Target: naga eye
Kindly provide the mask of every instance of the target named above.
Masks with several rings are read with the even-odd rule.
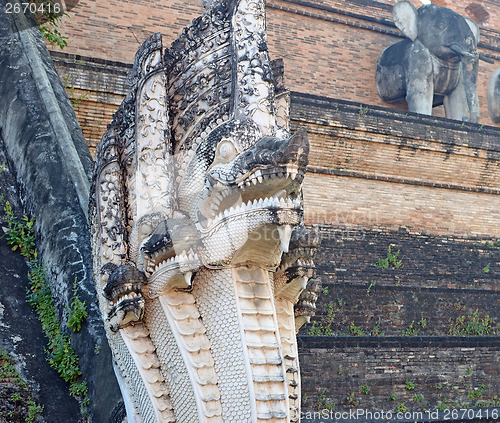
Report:
[[[143,223],[140,227],[140,232],[142,236],[149,236],[153,231],[153,229],[151,225],[147,223]]]
[[[224,162],[228,162],[233,159],[236,155],[237,152],[234,144],[231,140],[227,139],[222,139],[219,143],[217,147],[217,151],[216,156],[219,160]]]

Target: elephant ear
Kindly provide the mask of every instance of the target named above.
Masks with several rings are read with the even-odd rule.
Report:
[[[473,34],[476,41],[476,44],[479,40],[479,28],[476,24],[475,22],[468,18],[464,17],[464,18],[466,22],[470,28]]]
[[[418,33],[417,24],[417,10],[409,1],[403,0],[395,4],[393,10],[393,18],[396,25],[403,33],[407,37],[414,41],[417,37]]]

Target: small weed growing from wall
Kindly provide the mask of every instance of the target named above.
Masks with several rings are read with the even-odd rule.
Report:
[[[85,92],[78,96],[76,95],[75,88],[71,81],[72,77],[70,73],[67,76],[63,78],[62,82],[65,90],[72,106],[74,108],[80,104],[88,95],[90,91]]]
[[[349,405],[354,408],[355,407],[358,405],[358,400],[356,397],[354,392],[350,392],[352,393],[348,394],[346,398]]]
[[[411,380],[406,380],[405,388],[407,391],[411,391],[415,389],[415,385],[414,382],[410,381]]]
[[[318,398],[316,405],[316,409],[320,411],[323,410],[334,410],[335,408],[335,404],[329,401],[326,394],[328,389],[324,388],[321,392]]]
[[[419,403],[423,401],[424,399],[423,395],[421,394],[415,394],[413,397],[413,401]]]
[[[4,220],[8,227],[6,234],[7,243],[12,246],[11,250],[15,251],[18,250],[22,256],[29,258],[35,248],[34,223],[34,219],[29,219],[25,213],[19,220],[14,214],[10,203],[6,201],[4,208],[5,215]]]
[[[369,109],[367,106],[365,109],[361,103],[359,109],[358,113],[363,116],[367,115],[369,111]]]
[[[412,321],[408,327],[402,331],[401,335],[404,336],[418,336],[420,329],[413,319]]]
[[[364,336],[365,334],[362,328],[358,326],[356,326],[354,322],[351,322],[349,328],[349,333],[354,336]]]
[[[370,283],[366,291],[368,295],[369,294],[370,294],[371,291],[374,286],[375,288],[376,282],[374,281],[370,281]]]
[[[360,392],[366,395],[368,395],[370,393],[371,389],[368,385],[361,385],[360,388]]]
[[[380,257],[377,261],[375,265],[384,269],[393,268],[398,268],[403,267],[402,261],[402,257],[401,260],[399,257],[400,251],[399,249],[396,253],[392,253],[391,248],[391,246],[389,246],[386,258],[381,259]]]
[[[370,332],[370,335],[373,336],[384,336],[384,332],[381,331],[380,322],[377,322],[374,326]]]
[[[83,323],[87,316],[86,304],[79,299],[78,292],[78,288],[77,279],[75,278],[73,285],[73,294],[70,306],[67,307],[68,319],[68,327],[72,329],[75,332],[79,332]]]
[[[61,21],[64,16],[70,16],[66,13],[61,13],[60,7],[60,3],[53,0],[29,0],[29,2],[37,6],[37,12],[35,15],[38,25],[40,31],[44,37],[52,46],[56,45],[62,49],[67,46],[67,37],[62,35],[60,28]]]
[[[488,315],[481,316],[477,308],[473,313],[466,314],[458,317],[455,321],[450,320],[449,334],[458,336],[465,335],[494,335],[498,334],[498,324]]]
[[[28,276],[30,281],[30,290],[28,294],[28,302],[36,311],[42,324],[42,328],[49,340],[47,352],[49,356],[49,363],[70,386],[69,390],[71,395],[75,396],[79,400],[83,413],[89,403],[86,381],[80,382],[81,372],[79,366],[79,360],[74,350],[72,349],[69,336],[61,332],[58,321],[49,283],[45,279],[44,267],[39,261],[35,250],[33,257],[29,263],[30,271]]]
[[[399,404],[395,409],[395,412],[403,412],[403,413],[407,411],[407,409],[404,403]]]
[[[327,313],[321,321],[314,321],[312,327],[308,330],[308,335],[321,336],[330,336],[334,335],[333,325],[335,321],[337,315],[341,310],[344,305],[343,299],[339,299],[336,303],[330,302],[327,306]]]

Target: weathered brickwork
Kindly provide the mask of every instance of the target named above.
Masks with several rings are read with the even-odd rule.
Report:
[[[360,106],[355,103],[336,101],[296,93],[292,97],[291,117],[294,127],[305,126],[308,130],[312,152],[309,172],[306,178],[304,193],[306,223],[322,223],[352,227],[375,227],[397,229],[402,225],[413,231],[426,231],[437,234],[452,234],[463,237],[472,236],[500,237],[499,221],[500,217],[500,146],[498,129],[474,124],[464,124],[443,118],[427,117],[411,113],[390,111],[372,106]]]
[[[319,94],[331,97],[387,107],[406,109],[404,102],[392,105],[384,103],[377,96],[374,79],[375,63],[381,51],[389,45],[401,39],[401,34],[392,21],[392,1],[351,0],[345,1],[331,0],[327,1],[271,0],[267,5],[268,42],[271,56],[275,58],[284,58],[288,89],[299,92]],[[68,46],[65,51],[71,54],[94,57],[126,63],[131,63],[138,46],[152,32],[162,32],[166,46],[173,41],[184,27],[203,11],[198,0],[150,2],[146,0],[136,1],[98,1],[81,0],[72,11],[72,17],[64,20],[62,28],[69,38]],[[500,6],[495,1],[484,1],[473,3],[461,0],[457,2],[443,1],[438,2],[480,22],[482,36],[480,50],[484,54],[500,62]],[[487,113],[485,95],[488,78],[498,65],[481,62],[478,82],[481,110],[481,123],[492,124]],[[435,115],[443,115],[442,105],[435,110]],[[414,4],[418,7],[421,2],[414,0]]]
[[[464,238],[442,237],[409,232],[402,228],[398,231],[371,230],[364,228],[350,230],[344,226],[333,227],[320,225],[321,243],[315,262],[327,291],[319,298],[318,311],[314,319],[324,323],[329,303],[337,310],[331,329],[338,334],[351,334],[350,325],[353,324],[367,335],[375,330],[386,335],[401,335],[404,330],[407,334],[446,335],[450,333],[450,325],[459,318],[472,316],[475,312],[483,318],[487,315],[491,317],[491,330],[496,331],[496,323],[500,324],[500,243],[492,238],[471,240]],[[376,264],[389,256],[388,247],[401,265],[397,268],[391,263],[387,269]],[[301,333],[307,333],[312,325],[308,325]]]
[[[401,227],[398,231],[371,230],[361,225],[357,227],[320,225],[321,244],[315,261],[325,289],[319,300],[315,328],[330,329],[337,337],[302,337],[300,341],[302,382],[305,413],[334,406],[336,411],[357,409],[393,411],[402,404],[408,410],[435,409],[439,407],[455,408],[498,404],[500,393],[499,376],[500,336],[451,337],[446,335],[467,333],[465,324],[457,325],[457,321],[474,321],[476,333],[498,333],[500,297],[498,271],[500,267],[500,244],[493,238],[474,239],[413,233]],[[377,266],[377,262],[388,257],[388,246],[400,266],[389,265],[387,269]],[[326,320],[329,306],[335,314]],[[312,328],[312,323],[303,328],[302,335]],[[414,384],[414,389],[405,389],[408,381]],[[470,400],[471,391],[475,393],[474,400]],[[454,325],[457,330],[449,332]],[[484,392],[477,398],[477,392]]]
[[[303,125],[307,128],[311,145],[310,168],[305,181],[304,193],[306,223],[325,223],[350,227],[375,227],[395,229],[404,226],[414,231],[427,231],[438,234],[452,234],[460,236],[483,236],[500,237],[500,129],[476,124],[464,124],[444,118],[430,117],[297,93],[293,93],[291,115],[293,129]],[[96,59],[90,62],[85,58],[60,54],[53,54],[59,71],[67,81],[69,95],[80,102],[74,107],[91,149],[98,143],[127,89],[126,76],[129,66],[111,63]]]
[[[72,102],[84,135],[93,155],[98,143],[112,119],[112,115],[118,108],[129,89],[126,79],[131,65],[99,59],[67,54],[53,51],[51,54],[57,69],[63,81],[68,95]]]
[[[403,225],[413,231],[440,234],[452,234],[465,237],[486,236],[500,238],[500,229],[498,224],[499,204],[500,199],[498,194],[494,195],[449,189],[437,188],[353,177],[332,176],[325,174],[310,174],[307,177],[304,189],[305,221],[309,224],[320,223],[345,225],[354,229],[365,227],[387,228],[396,230]]]
[[[299,337],[299,344],[303,390],[307,393],[303,401],[304,412],[335,406],[335,411],[358,409],[393,411],[402,403],[407,410],[435,409],[446,404],[450,409],[473,404],[486,405],[498,404],[500,385],[498,374],[500,370],[500,339],[496,337],[467,338],[419,337],[408,338],[394,337],[322,337]],[[476,400],[477,392],[482,393]]]

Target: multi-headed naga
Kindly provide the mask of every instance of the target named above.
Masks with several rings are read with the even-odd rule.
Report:
[[[283,89],[268,57],[265,30],[264,2],[260,0],[243,0],[207,5],[207,11],[184,30],[178,39],[164,52],[159,34],[153,34],[138,51],[130,77],[131,91],[124,100],[97,149],[91,208],[95,281],[101,310],[129,422],[298,422],[301,396],[296,331],[314,311],[318,288],[312,260],[319,236],[304,229],[301,186],[308,161],[309,145],[305,131],[298,129],[292,137],[288,127],[289,93]]]

